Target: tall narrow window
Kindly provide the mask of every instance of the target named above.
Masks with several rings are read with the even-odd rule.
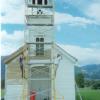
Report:
[[[35,4],[35,0],[32,0],[32,4]]]
[[[36,56],[43,55],[44,55],[44,38],[36,38]]]
[[[42,0],[38,0],[38,4],[41,5],[42,5]]]
[[[39,42],[39,38],[36,38],[36,42]]]
[[[40,38],[40,42],[44,42],[44,38]]]
[[[48,1],[47,3],[47,0],[44,0],[44,4],[47,5]]]

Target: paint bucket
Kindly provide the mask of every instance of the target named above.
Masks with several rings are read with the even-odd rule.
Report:
[[[35,100],[36,96],[36,92],[35,91],[31,91],[30,94],[30,100]]]

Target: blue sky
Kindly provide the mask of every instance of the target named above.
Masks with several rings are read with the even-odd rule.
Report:
[[[100,63],[100,20],[100,0],[55,0],[55,24],[56,28],[55,37],[56,42],[60,44],[60,45],[64,47],[64,49],[74,56],[80,60],[78,61],[82,64],[92,63]],[[23,44],[23,32],[25,27],[24,26],[24,0],[2,0],[1,14],[2,20],[1,35],[2,35],[1,39],[2,39],[1,43],[2,43],[1,47],[2,51],[2,55],[5,55],[10,54],[13,52]]]

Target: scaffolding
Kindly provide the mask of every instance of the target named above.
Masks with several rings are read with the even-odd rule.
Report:
[[[57,95],[55,87],[55,83],[56,73],[57,66],[55,65],[54,48],[54,0],[34,0],[31,1],[27,0],[26,3],[25,11],[26,13],[25,17],[26,21],[25,41],[26,44],[28,49],[28,53],[27,58],[29,75],[27,79],[28,81],[28,87],[29,91],[28,92],[28,96],[30,96],[30,92],[33,87],[35,87],[34,89],[37,93],[34,95],[47,95],[46,98],[48,95],[48,98],[43,100],[50,100],[48,99],[57,100]],[[47,81],[48,82],[44,89],[37,91],[36,87],[38,86],[34,85],[33,86],[32,88],[32,82],[38,82],[35,84],[39,84],[37,83],[42,81],[41,80],[45,81],[45,85]],[[32,38],[32,37],[34,37],[33,41]],[[62,100],[64,99],[62,96]],[[61,97],[60,98],[61,100]]]
[[[54,79],[53,75],[54,73],[53,66],[54,68],[53,49],[54,39],[52,29],[53,31],[54,25],[54,7],[52,3],[54,2],[50,1],[52,2],[47,2],[50,4],[44,4],[43,1],[45,0],[39,0],[43,2],[39,3],[41,2],[37,2],[38,0],[33,1],[36,3],[33,3],[27,0],[26,3],[25,11],[26,13],[25,18],[26,23],[25,38],[25,42],[27,46],[28,53],[27,57],[28,71],[28,79],[27,77],[28,85],[28,99],[30,99],[30,92],[35,90],[36,94],[31,94],[31,96],[36,96],[36,100],[42,100],[40,99],[47,100],[51,99],[54,100],[53,97],[54,99],[54,82],[53,84]],[[24,97],[23,100],[25,100]],[[23,95],[25,94],[24,92]]]

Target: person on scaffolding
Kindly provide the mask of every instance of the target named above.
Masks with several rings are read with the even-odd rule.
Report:
[[[23,54],[22,54],[19,59],[20,67],[22,75],[22,78],[25,78],[25,72],[23,62],[24,59]]]

